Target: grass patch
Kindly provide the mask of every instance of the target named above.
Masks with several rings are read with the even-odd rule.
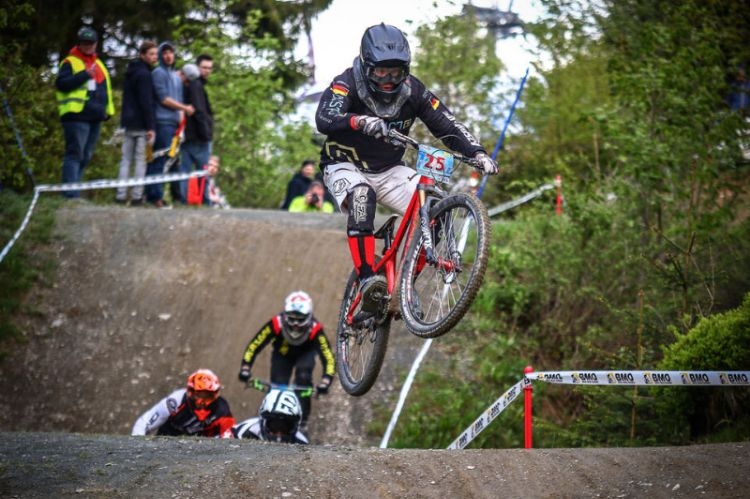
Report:
[[[56,210],[60,205],[60,199],[41,196],[28,225],[0,264],[0,342],[14,339],[19,341],[23,336],[13,319],[23,311],[24,298],[33,285],[50,276],[55,267],[54,260],[45,249],[52,239],[54,227]],[[4,248],[11,240],[22,223],[31,203],[32,197],[7,190],[0,192],[0,244]],[[5,356],[5,352],[0,351],[0,360]]]

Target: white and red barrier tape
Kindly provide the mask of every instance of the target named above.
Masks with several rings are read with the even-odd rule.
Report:
[[[750,386],[750,371],[638,371],[610,370],[612,371],[552,371],[527,373],[522,381],[513,386],[488,407],[485,411],[448,446],[447,450],[464,449],[482,431],[514,400],[518,397],[526,384],[536,380],[556,384],[619,386],[633,386],[637,385],[648,386]]]
[[[560,371],[558,372],[534,372],[526,374],[526,379],[558,384],[591,385],[632,385],[659,386],[740,386],[750,385],[750,371]]]
[[[521,380],[516,384],[505,392],[492,404],[467,428],[447,447],[448,450],[461,449],[465,447],[482,431],[520,395],[525,384],[530,382],[526,380]]]

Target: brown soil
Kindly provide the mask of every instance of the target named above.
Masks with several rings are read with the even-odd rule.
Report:
[[[350,266],[342,216],[293,214],[263,210],[153,210],[80,204],[60,211],[53,252],[59,265],[51,285],[34,289],[27,299],[31,312],[22,319],[25,342],[3,347],[10,352],[0,366],[5,398],[0,422],[0,497],[381,497],[745,497],[750,483],[750,461],[746,444],[639,449],[467,450],[379,450],[380,435],[368,434],[368,425],[377,404],[393,406],[400,380],[423,343],[395,324],[382,374],[372,391],[359,399],[347,396],[336,382],[327,398],[314,399],[310,435],[313,446],[304,447],[253,442],[127,436],[137,415],[184,382],[188,373],[201,366],[215,370],[224,384],[224,392],[238,420],[254,416],[263,394],[243,388],[236,376],[245,344],[258,327],[280,308],[287,292],[304,288],[315,299],[315,312],[333,341],[340,297]],[[257,376],[268,376],[268,351],[253,370]]]

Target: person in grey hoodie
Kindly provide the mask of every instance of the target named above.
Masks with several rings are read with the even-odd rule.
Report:
[[[156,131],[154,145],[154,151],[158,151],[169,147],[183,117],[183,113],[189,116],[195,112],[193,106],[183,104],[182,81],[174,69],[175,57],[174,45],[170,42],[166,41],[159,45],[158,52],[159,65],[152,71],[155,99],[155,109]],[[146,186],[146,201],[160,208],[169,208],[163,199],[163,184],[151,184]],[[163,174],[167,156],[162,155],[148,164],[147,175],[156,175]],[[184,202],[179,198],[174,200]]]
[[[125,131],[122,149],[122,156],[118,179],[127,180],[130,175],[131,164],[135,163],[135,169],[134,178],[141,179],[146,175],[146,143],[153,143],[155,137],[154,92],[151,72],[157,59],[157,46],[153,41],[147,40],[139,46],[139,56],[128,64],[125,75],[123,90],[122,109],[120,125]],[[138,205],[142,203],[143,193],[143,185],[133,186],[131,193],[131,205]],[[117,189],[116,199],[117,203],[127,203],[128,188],[123,186]]]

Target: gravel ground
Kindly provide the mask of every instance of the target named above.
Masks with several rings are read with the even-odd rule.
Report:
[[[340,296],[351,265],[340,215],[304,215],[265,210],[153,210],[80,204],[60,212],[56,240],[48,250],[59,266],[51,282],[32,291],[27,298],[28,313],[18,319],[25,341],[2,347],[9,353],[0,365],[6,399],[0,414],[0,497],[276,497],[280,498],[523,497],[666,497],[746,498],[750,489],[750,457],[747,444],[635,449],[378,450],[380,436],[367,431],[375,405],[395,403],[400,375],[404,375],[422,343],[395,323],[382,374],[371,392],[361,398],[348,397],[336,383],[328,397],[314,400],[310,434],[313,445],[305,447],[251,442],[169,438],[138,438],[127,436],[137,416],[183,382],[188,373],[199,367],[214,368],[224,384],[223,392],[238,420],[256,415],[262,394],[246,389],[235,379],[243,349],[253,332],[282,306],[284,295],[296,288],[306,289],[317,303],[315,313],[333,339]],[[261,377],[268,373],[268,351],[253,372]]]
[[[285,445],[248,441],[40,433],[0,433],[0,494],[4,497],[180,498],[233,497],[283,498],[497,498],[691,498],[746,498],[750,484],[747,446],[736,444],[710,445],[674,448],[618,449],[471,450],[457,451],[433,450],[384,450],[369,448]]]

